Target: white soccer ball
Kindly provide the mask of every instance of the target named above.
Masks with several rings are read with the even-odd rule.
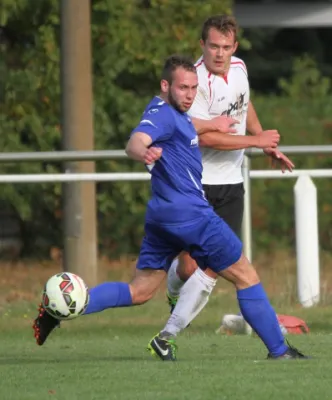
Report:
[[[89,302],[89,293],[88,288],[84,281],[78,276],[69,272],[62,272],[53,276],[47,281],[43,292],[42,301],[42,305],[49,314],[59,320],[68,320],[76,318],[84,312]]]

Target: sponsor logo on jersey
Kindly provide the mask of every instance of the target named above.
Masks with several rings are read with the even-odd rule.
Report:
[[[190,145],[190,147],[197,147],[198,145],[198,137],[197,134],[195,138],[191,140]]]

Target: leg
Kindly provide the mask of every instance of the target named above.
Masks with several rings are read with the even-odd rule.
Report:
[[[177,272],[180,279],[184,282],[194,273],[197,268],[197,265],[194,259],[190,257],[190,254],[186,252],[182,252],[179,257],[179,265],[177,269]]]
[[[163,270],[156,270],[146,269],[142,270],[136,269],[135,277],[129,285],[132,301],[133,305],[139,305],[143,304],[148,301],[153,297],[163,281],[166,276],[166,272]]]
[[[114,308],[125,307],[144,304],[152,298],[167,274],[163,270],[151,269],[147,268],[145,269],[136,269],[135,275],[131,283],[119,282],[105,282],[95,287],[90,290],[90,301],[84,315],[99,312],[109,308]]]
[[[172,263],[170,268],[168,272],[167,283],[168,294],[172,297],[178,298],[181,288],[187,280],[194,272],[197,268],[197,264],[190,256],[187,252],[182,252]]]
[[[136,274],[130,284],[121,282],[106,282],[90,290],[90,300],[85,314],[95,313],[108,308],[123,307],[143,304],[152,298],[165,276],[171,261],[179,252],[167,242],[167,235],[162,228],[151,224],[146,224],[145,229],[145,236],[142,243],[136,269]]]
[[[90,300],[87,308],[84,314],[89,314],[99,312],[109,308],[124,307],[143,304],[152,298],[165,276],[171,260],[177,255],[173,248],[168,245],[164,240],[159,238],[153,227],[147,225],[146,230],[146,235],[143,240],[138,258],[135,275],[131,283],[117,282],[109,282],[103,283],[90,290]]]
[[[223,268],[231,265],[240,258],[242,247],[241,242],[224,221],[219,218],[215,213],[211,212],[211,216],[202,220],[195,229],[192,229],[187,238],[188,244],[191,251],[191,255],[204,270],[209,265],[219,265],[222,263]],[[216,282],[215,277],[219,270],[212,271],[213,275],[209,269],[204,272],[198,268],[195,272],[185,284],[182,289],[180,298],[162,333],[176,336],[186,325],[192,321],[205,306]],[[229,235],[234,241],[229,240]]]
[[[281,358],[287,359],[298,358],[307,358],[295,349],[286,344],[278,322],[277,316],[269,301],[255,269],[249,262],[246,257],[242,254],[239,260],[229,267],[219,272],[220,275],[234,285],[237,291],[237,296],[240,309],[244,318],[261,339],[269,351],[268,358],[276,359]]]
[[[165,270],[147,269],[141,270],[137,269],[135,276],[130,284],[123,282],[106,282],[96,286],[90,290],[90,301],[84,315],[90,314],[102,311],[109,308],[113,308],[124,307],[142,304],[151,299],[166,276]],[[44,308],[40,305],[39,314],[34,322],[33,327],[36,340],[38,345],[43,345],[49,335],[54,329],[60,325],[60,322],[52,316],[48,314]]]
[[[213,207],[216,214],[225,221],[238,237],[241,237],[241,230],[244,206],[244,188],[242,183],[237,184],[221,185],[204,185],[204,190],[208,201]],[[178,257],[180,258],[174,260],[170,268],[167,279],[167,294],[168,300],[172,313],[179,297],[182,286],[197,269],[197,264],[189,253],[184,252]],[[218,275],[208,268],[205,272],[212,278],[216,278]]]
[[[151,299],[164,278],[172,260],[178,255],[179,251],[166,241],[167,239],[160,228],[150,224],[146,224],[146,234],[143,240],[137,265],[136,275],[130,284],[123,282],[105,282],[89,290],[90,296],[89,303],[84,315],[99,312],[109,308],[116,308],[142,304]],[[45,309],[41,307],[38,317],[35,319],[33,327],[37,344],[42,345],[55,327],[59,325],[59,321],[53,317],[49,316]]]
[[[280,329],[276,314],[270,303],[257,274],[258,273],[243,254],[238,261],[224,270],[220,271],[220,275],[234,285],[237,291],[237,297],[240,310],[244,318],[262,340],[268,349],[270,354],[275,357],[281,356],[287,352],[288,348],[285,343],[283,335]]]
[[[254,268],[242,254],[242,244],[232,230],[220,219],[216,216],[212,216],[207,222],[205,229],[201,226],[197,231],[200,244],[192,251],[192,255],[201,267],[209,265],[213,271],[233,283],[236,289],[240,308],[244,317],[264,343],[269,351],[269,358],[297,358],[301,357],[300,353],[286,345],[278,323],[276,315],[270,304]],[[192,320],[184,319],[187,314],[194,318],[197,314],[197,302],[181,301],[181,297],[175,308],[173,313],[159,337],[168,339],[173,338]],[[198,299],[202,297],[202,286],[192,284],[195,280],[208,283],[213,287],[213,282],[206,280],[211,278],[206,274],[198,269],[186,283],[183,287],[183,291],[190,288],[191,297]]]
[[[197,265],[195,261],[190,256],[188,252],[182,252],[172,263],[167,276],[167,296],[169,305],[171,309],[170,312],[172,313],[177,302],[180,294],[181,289],[184,284],[188,279],[195,271],[197,269]]]
[[[175,259],[172,263],[167,276],[167,297],[170,308],[170,312],[172,313],[178,301],[182,287],[198,268],[196,261],[192,258],[188,252],[182,252],[179,257]],[[208,268],[205,272],[212,278],[216,278],[218,275]]]
[[[204,189],[208,200],[217,215],[224,220],[227,224],[240,239],[241,235],[241,231],[244,208],[244,187],[242,182],[238,184],[216,185],[204,185]]]
[[[166,295],[170,309],[170,313],[172,314],[180,297],[183,303],[191,302],[193,300],[190,297],[191,290],[189,285],[182,291],[182,287],[198,268],[196,261],[187,252],[183,252],[178,258],[174,260],[169,270],[167,277],[167,291]],[[194,315],[186,317],[191,320],[192,320],[208,302],[210,290],[210,286],[208,286],[208,292],[203,289],[200,299],[194,299],[195,302],[201,305],[196,310]],[[217,274],[208,268],[205,272],[212,280],[211,282],[217,278]],[[192,279],[191,284],[200,284]],[[189,322],[186,326],[190,326]]]

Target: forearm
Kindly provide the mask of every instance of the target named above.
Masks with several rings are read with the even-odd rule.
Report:
[[[137,133],[136,132],[130,139],[127,144],[125,151],[128,156],[129,157],[135,160],[140,162],[145,163],[144,158],[145,155],[148,147],[149,147],[150,143],[141,136],[145,134]],[[149,135],[144,135],[147,136]]]
[[[247,119],[246,124],[246,130],[247,130],[249,134],[254,135],[260,134],[263,130],[254,107],[251,101],[250,100],[248,107]]]
[[[243,149],[253,147],[257,147],[257,139],[255,136],[235,135],[229,134],[225,134],[218,132],[207,132],[199,136],[199,145],[202,147],[212,148],[216,150],[223,150],[227,151]]]
[[[191,119],[196,130],[198,134],[199,135],[200,135],[207,132],[216,131],[215,127],[213,126],[214,124],[212,120],[206,120],[192,117]]]

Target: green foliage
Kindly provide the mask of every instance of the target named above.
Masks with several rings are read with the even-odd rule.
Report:
[[[159,72],[165,57],[176,52],[186,53],[198,57],[200,52],[198,42],[201,24],[209,15],[224,12],[230,12],[231,1],[214,0],[202,3],[198,0],[93,0],[92,4],[91,25],[93,52],[95,140],[97,149],[116,149],[123,148],[130,132],[137,122],[149,98],[158,91]],[[48,151],[60,149],[61,139],[60,119],[60,25],[58,0],[6,0],[2,2],[1,22],[3,29],[1,40],[0,83],[1,88],[0,145],[2,151]],[[142,235],[145,204],[149,196],[149,187],[147,183],[117,183],[98,185],[98,206],[100,218],[99,233],[101,245],[113,253],[137,250]],[[37,184],[33,185],[2,185],[0,199],[9,202],[16,208],[24,222],[34,249],[42,237],[42,246],[61,245],[60,185]],[[45,163],[0,165],[0,173],[37,173],[59,171],[61,166]],[[98,163],[97,170],[104,171],[143,170],[141,166],[128,161]]]
[[[278,129],[282,137],[281,145],[329,145],[332,140],[332,90],[331,80],[322,76],[317,69],[314,61],[308,57],[305,57],[294,61],[293,74],[290,80],[280,79],[280,85],[283,91],[282,95],[268,97],[254,96],[253,100],[264,129]],[[256,180],[252,182],[253,210],[254,235],[257,246],[276,247],[294,244],[294,213],[293,186],[296,180],[267,180]],[[331,179],[318,178],[314,180],[317,187],[319,206],[319,227],[322,247],[331,250],[332,228],[332,188]],[[291,157],[294,161],[297,169],[332,168],[332,163],[330,155],[301,156]],[[253,169],[262,169],[270,167],[265,157],[253,160],[252,165]]]
[[[230,11],[231,1],[168,0],[93,0],[92,5],[92,25],[95,140],[97,149],[123,149],[130,132],[137,122],[148,100],[157,92],[160,70],[165,57],[174,52],[186,53],[197,57],[201,54],[198,42],[201,24],[208,15]],[[3,26],[0,43],[0,147],[4,152],[60,150],[61,145],[60,84],[60,25],[58,0],[3,0],[0,21]],[[313,61],[306,57],[295,62],[292,79],[280,81],[281,97],[255,97],[254,102],[264,127],[280,129],[283,139],[282,144],[330,144],[332,137],[332,125],[331,82],[320,75]],[[145,207],[150,191],[148,182],[131,183],[104,183],[98,185],[99,238],[102,250],[112,254],[137,251],[142,236]],[[23,221],[26,249],[47,248],[51,245],[61,245],[61,185],[37,184],[33,185],[1,185],[0,199],[14,205]],[[294,236],[292,182],[284,180],[253,182],[253,211],[255,238],[258,246],[272,246],[276,243],[291,244]],[[323,246],[330,248],[332,233],[332,193],[330,180],[317,180],[320,205],[320,228]],[[30,173],[59,172],[62,165],[45,163],[0,164],[0,173]],[[109,172],[144,171],[142,166],[129,160],[99,162],[96,170]],[[331,167],[330,157],[297,157],[297,167],[316,168]],[[266,160],[256,158],[253,162],[255,168],[267,167]],[[241,40],[242,48],[249,48],[248,42]]]
[[[293,64],[293,76],[289,81],[283,78],[279,79],[279,85],[283,92],[292,99],[300,102],[304,100],[308,100],[314,102],[324,100],[331,92],[332,87],[331,83],[331,79],[322,76],[320,72],[317,68],[316,62],[308,55],[306,55],[295,60]]]
[[[289,79],[292,74],[293,60],[296,58],[302,58],[305,54],[309,54],[317,63],[317,68],[326,76],[332,77],[332,53],[330,50],[330,45],[332,38],[332,29],[311,28],[283,29],[275,27],[269,28],[248,28],[244,29],[244,36],[251,44],[250,50],[241,46],[238,52],[239,57],[244,59],[250,73],[251,85],[257,90],[266,94],[278,91],[278,80],[282,77]]]

